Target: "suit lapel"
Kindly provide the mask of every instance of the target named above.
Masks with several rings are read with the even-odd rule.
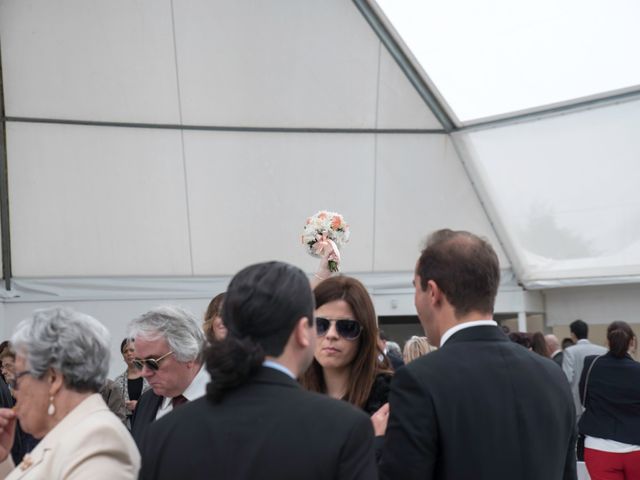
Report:
[[[40,465],[53,448],[46,446],[41,447],[37,446],[32,452],[25,454],[21,463],[13,470],[8,479],[17,480],[27,475],[32,475],[33,469]]]

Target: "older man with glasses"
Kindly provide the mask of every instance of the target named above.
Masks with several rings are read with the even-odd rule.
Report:
[[[202,355],[205,342],[205,337],[195,317],[183,309],[172,306],[163,306],[154,309],[133,320],[129,327],[129,338],[135,339],[136,353],[134,364],[141,369],[142,375],[150,384],[151,389],[141,396],[133,417],[131,430],[136,443],[140,446],[145,432],[150,423],[167,414],[180,405],[203,396],[206,392],[206,386],[210,379],[206,369],[202,368]]]

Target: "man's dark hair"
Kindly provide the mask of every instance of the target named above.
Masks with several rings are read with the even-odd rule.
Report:
[[[574,321],[570,325],[570,332],[573,333],[578,340],[583,339],[588,339],[588,324],[582,320],[579,319]]]
[[[416,273],[420,277],[421,289],[426,290],[428,281],[433,280],[445,295],[449,303],[454,307],[456,317],[459,318],[473,311],[484,313],[493,313],[495,299],[499,284],[500,275],[499,262],[495,251],[487,241],[469,232],[444,229],[435,232],[429,237],[417,264]]]
[[[563,338],[562,342],[561,342],[563,350],[573,345],[575,345],[575,343],[571,338],[567,337]]]
[[[313,322],[314,300],[307,276],[298,268],[282,262],[266,262],[246,267],[234,276],[229,285],[222,308],[222,317],[228,333],[225,339],[210,347],[206,355],[206,365],[212,379],[207,388],[208,395],[215,401],[220,401],[225,391],[243,384],[262,364],[266,355],[278,356],[282,353],[297,322],[303,317],[307,317],[311,326]]]

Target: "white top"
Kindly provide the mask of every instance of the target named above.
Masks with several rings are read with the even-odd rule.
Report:
[[[598,437],[585,436],[585,448],[613,453],[628,453],[638,451],[640,451],[640,446],[636,445],[628,444],[612,440],[597,438]]]
[[[497,322],[493,320],[479,320],[477,321],[464,322],[454,326],[449,329],[442,335],[440,343],[440,349],[452,335],[464,329],[473,327],[478,326],[497,326]]]
[[[182,394],[188,401],[192,401],[205,395],[207,385],[211,380],[208,372],[203,365],[190,384]],[[172,397],[164,397],[156,415],[156,419],[159,419],[173,410]]]
[[[280,371],[284,373],[293,379],[296,380],[296,378],[294,374],[287,368],[281,364],[277,362],[270,360],[265,360],[262,365],[265,367],[274,369]]]

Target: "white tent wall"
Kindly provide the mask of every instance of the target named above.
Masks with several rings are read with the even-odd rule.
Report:
[[[640,98],[631,99],[555,115],[486,128],[455,133],[454,137],[482,188],[485,204],[489,206],[501,238],[509,252],[519,279],[527,288],[549,288],[567,286],[614,284],[628,282],[637,283],[640,279],[640,191],[637,187],[637,177],[628,173],[636,171],[640,156]]]

